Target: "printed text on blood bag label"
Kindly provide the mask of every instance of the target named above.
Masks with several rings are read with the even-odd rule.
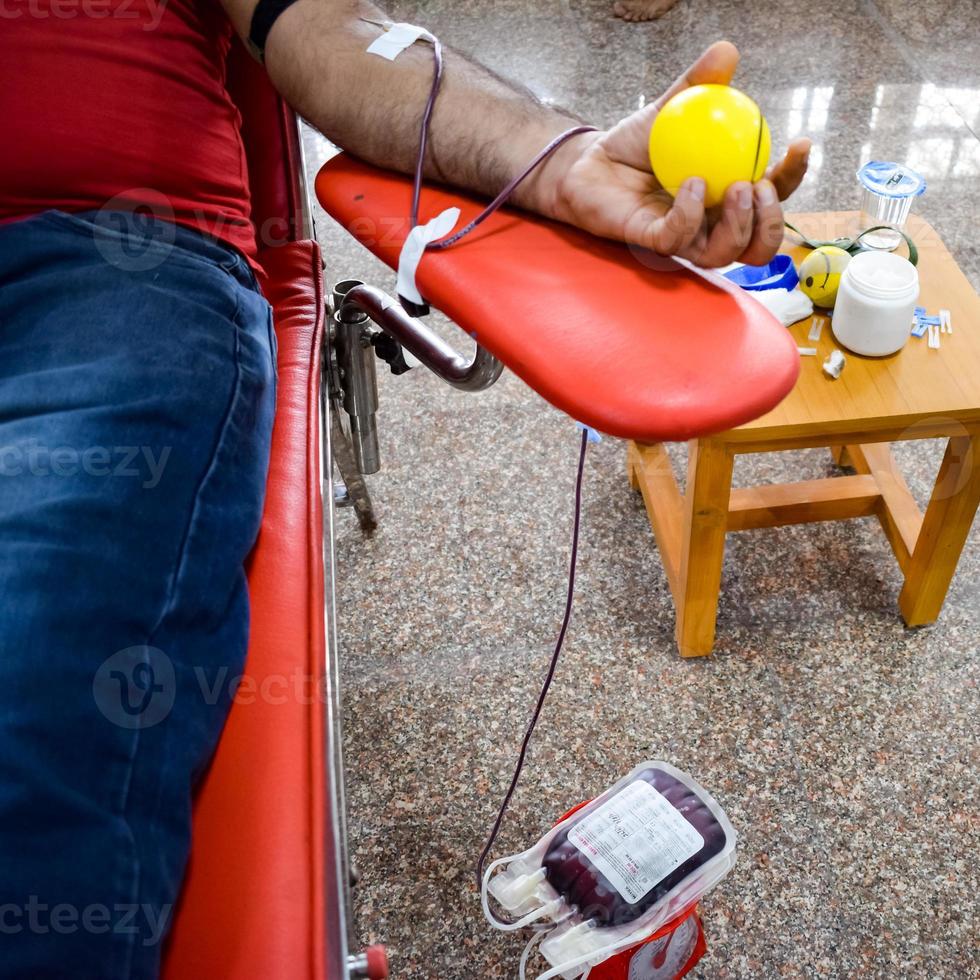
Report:
[[[624,899],[632,903],[638,902],[651,888],[704,847],[704,838],[650,783],[637,779],[569,830],[568,839],[608,880]]]

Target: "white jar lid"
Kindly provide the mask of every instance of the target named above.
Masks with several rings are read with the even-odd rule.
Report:
[[[918,276],[916,268],[908,259],[893,253],[876,250],[868,250],[855,255],[846,268],[845,273],[863,293],[880,298],[891,298],[901,296],[918,285]]]

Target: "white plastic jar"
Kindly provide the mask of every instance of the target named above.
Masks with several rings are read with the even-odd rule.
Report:
[[[842,276],[832,318],[833,333],[839,342],[855,353],[871,356],[885,356],[898,352],[909,339],[915,304],[919,294],[919,283],[916,268],[905,258],[888,252],[869,251],[860,253],[851,259]]]

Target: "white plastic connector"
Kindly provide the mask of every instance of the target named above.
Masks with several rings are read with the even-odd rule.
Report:
[[[496,929],[506,932],[516,931],[541,920],[550,919],[554,922],[559,921],[566,910],[565,902],[546,881],[546,871],[542,866],[532,867],[524,865],[519,856],[510,856],[499,859],[488,866],[484,875],[481,900],[485,918]],[[490,909],[489,898],[491,894],[507,913],[518,918],[513,921],[503,921],[497,918]],[[503,864],[508,864],[507,870],[492,878],[494,871]]]
[[[537,980],[550,980],[561,977],[565,980],[584,980],[594,967],[618,952],[635,944],[650,932],[642,927],[625,933],[612,941],[604,934],[608,931],[597,928],[591,919],[566,927],[557,927],[545,938],[540,947],[541,954],[551,965],[551,969],[539,975]]]
[[[594,925],[590,920],[573,925],[565,930],[556,929],[545,939],[541,946],[541,953],[553,968],[546,973],[555,976],[562,976],[567,980],[580,977],[584,967],[591,966],[589,960],[605,943],[601,940],[597,941]]]
[[[503,874],[489,884],[490,890],[496,900],[506,909],[513,911],[517,911],[525,907],[537,894],[540,884],[545,880],[546,870],[542,867],[532,874],[520,874],[508,880]]]

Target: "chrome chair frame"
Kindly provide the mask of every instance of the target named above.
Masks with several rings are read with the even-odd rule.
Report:
[[[334,408],[334,460],[344,483],[336,499],[339,506],[353,506],[363,530],[369,534],[377,523],[364,477],[380,470],[380,450],[376,415],[379,405],[377,378],[377,327],[440,379],[460,390],[473,392],[488,389],[502,374],[503,364],[479,344],[470,358],[460,353],[417,318],[410,316],[399,301],[385,292],[355,279],[340,280],[332,290],[329,330],[330,347],[325,363],[328,373],[327,383]],[[346,427],[339,424],[341,412],[348,418]]]
[[[336,464],[345,481],[363,528],[373,525],[373,511],[367,489],[355,465],[349,436],[340,423],[343,406],[330,365],[337,362],[333,352],[332,311],[329,301],[325,310],[328,326],[324,333],[319,390],[319,433],[320,485],[323,522],[323,560],[325,599],[324,622],[325,739],[325,789],[331,804],[325,838],[325,918],[326,942],[325,980],[356,980],[371,977],[366,953],[353,951],[351,888],[357,878],[349,854],[348,817],[344,768],[341,692],[336,615],[335,509],[338,504],[333,487],[333,468]],[[304,239],[317,240],[307,180],[301,121],[297,118],[287,137],[293,158],[299,162],[291,176],[293,200],[297,202],[295,234]]]

